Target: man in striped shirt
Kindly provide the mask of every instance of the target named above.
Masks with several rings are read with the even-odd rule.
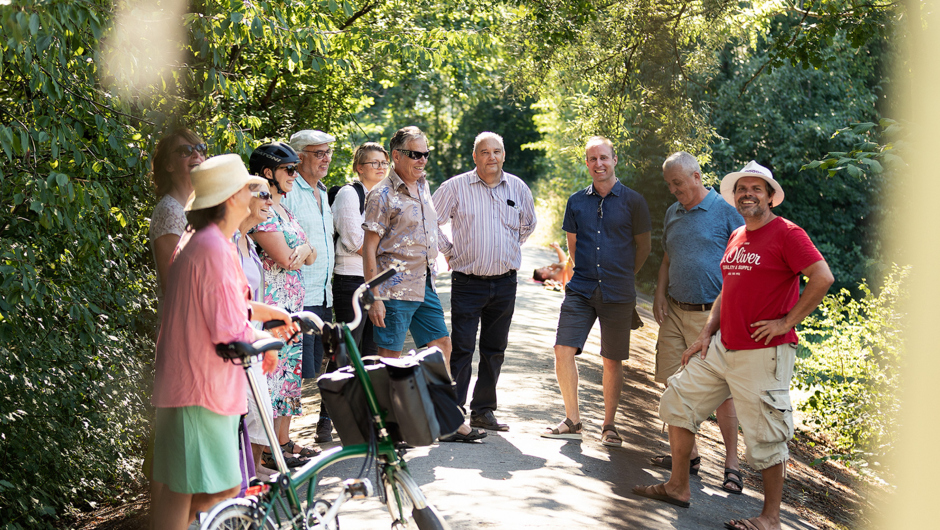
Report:
[[[496,387],[508,340],[508,335],[515,304],[517,272],[521,265],[521,246],[537,226],[531,191],[521,179],[502,170],[505,157],[503,137],[491,132],[483,132],[476,137],[473,149],[474,170],[451,178],[442,184],[432,197],[438,215],[439,225],[452,224],[452,241],[439,229],[439,248],[453,271],[451,296],[453,349],[450,361],[451,372],[455,378],[459,403],[463,407],[467,400],[477,333],[480,328],[480,358],[477,380],[470,405],[471,426],[500,431],[508,431],[509,425],[498,422],[494,414],[497,407]]]

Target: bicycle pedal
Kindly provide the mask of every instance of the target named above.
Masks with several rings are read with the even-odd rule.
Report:
[[[350,498],[356,499],[367,498],[374,495],[374,489],[372,483],[367,477],[363,479],[349,479],[344,482],[344,489],[350,496]]]

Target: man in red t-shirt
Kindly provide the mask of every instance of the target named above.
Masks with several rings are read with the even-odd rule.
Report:
[[[636,486],[633,493],[686,508],[690,505],[689,460],[698,426],[728,397],[733,397],[744,433],[748,462],[762,473],[765,495],[763,510],[758,518],[725,522],[725,527],[734,530],[774,530],[780,528],[780,506],[788,452],[786,443],[794,435],[789,389],[795,358],[797,337],[794,327],[818,306],[834,279],[826,262],[802,229],[790,221],[775,215],[771,209],[783,202],[784,192],[769,170],[751,160],[741,171],[727,174],[721,182],[721,193],[745,219],[745,225],[732,233],[721,263],[723,282],[722,290],[699,337],[682,356],[683,369],[669,379],[669,385],[661,400],[660,417],[668,424],[672,459],[672,473],[668,482],[651,486]],[[799,290],[800,275],[809,278],[801,296]]]

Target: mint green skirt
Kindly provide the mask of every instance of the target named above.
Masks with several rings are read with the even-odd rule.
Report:
[[[187,494],[202,493],[216,493],[227,490],[239,485],[242,479],[239,464],[238,427],[239,415],[230,416],[220,415],[200,406],[176,408],[158,408],[156,412],[153,469],[153,479],[167,485],[171,491]]]

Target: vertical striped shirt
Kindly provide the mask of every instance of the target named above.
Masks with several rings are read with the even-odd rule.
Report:
[[[523,180],[513,175],[503,172],[497,186],[490,187],[473,171],[452,177],[441,185],[433,196],[433,202],[438,215],[438,223],[442,226],[448,222],[452,223],[452,242],[439,228],[439,250],[448,257],[451,270],[479,276],[497,276],[521,267],[521,246],[535,229],[536,221],[533,198],[530,190]]]

